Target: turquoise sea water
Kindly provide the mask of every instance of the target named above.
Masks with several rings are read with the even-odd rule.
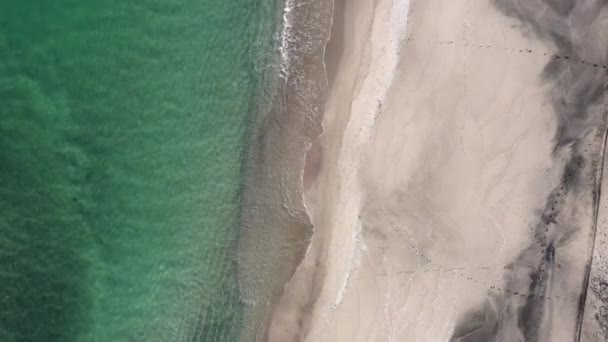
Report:
[[[236,341],[242,320],[234,263],[234,251],[238,230],[238,212],[247,127],[255,110],[256,85],[260,82],[253,61],[268,53],[275,15],[274,3],[261,0],[114,0],[96,1],[56,0],[52,1],[6,0],[0,2],[0,251],[0,341]]]

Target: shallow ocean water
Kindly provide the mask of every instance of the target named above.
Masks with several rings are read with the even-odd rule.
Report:
[[[68,0],[37,2],[30,0],[8,0],[0,2],[0,261],[0,341],[237,341],[242,319],[234,262],[239,220],[238,214],[248,127],[256,108],[256,86],[260,83],[259,64],[269,52],[275,17],[275,5],[258,0],[215,1],[211,0],[82,1]]]

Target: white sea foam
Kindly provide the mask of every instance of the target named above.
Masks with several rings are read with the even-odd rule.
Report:
[[[282,27],[279,38],[280,42],[279,47],[279,51],[281,56],[280,65],[280,76],[284,78],[287,76],[291,65],[292,45],[295,41],[295,37],[293,23],[295,4],[295,0],[286,0],[282,16]]]

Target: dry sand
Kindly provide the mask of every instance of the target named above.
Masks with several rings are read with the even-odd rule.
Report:
[[[577,341],[581,326],[589,341],[601,341],[606,336],[592,314],[584,312],[587,272],[593,244],[605,127],[603,96],[588,97],[584,92],[603,91],[606,83],[605,51],[593,50],[594,29],[604,24],[604,7],[593,1],[581,1],[564,12],[532,0],[526,3],[482,0],[349,0],[335,2],[342,15],[332,31],[341,40],[330,42],[326,56],[330,86],[323,122],[323,132],[310,150],[304,175],[305,202],[315,230],[305,256],[276,307],[269,328],[268,341],[335,341]],[[602,294],[598,289],[598,301],[586,305],[598,307]],[[602,274],[598,261],[591,274]],[[602,287],[601,279],[591,285]]]

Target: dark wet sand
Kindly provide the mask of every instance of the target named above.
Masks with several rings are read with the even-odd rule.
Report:
[[[274,81],[265,95],[272,99],[266,114],[257,118],[256,129],[252,137],[247,172],[247,184],[243,195],[242,218],[238,260],[240,289],[245,307],[244,328],[240,341],[266,341],[268,337],[268,327],[273,318],[275,307],[283,296],[284,288],[300,263],[309,244],[312,228],[303,200],[303,178],[306,153],[313,141],[321,132],[322,111],[327,91],[327,84],[323,62],[323,54],[328,35],[331,14],[330,1],[307,1],[294,7],[288,16],[293,29],[289,33],[287,48],[289,57],[288,72],[278,77],[279,69],[273,70]]]

